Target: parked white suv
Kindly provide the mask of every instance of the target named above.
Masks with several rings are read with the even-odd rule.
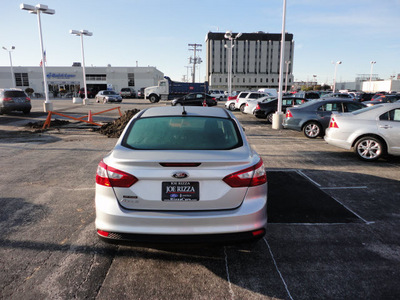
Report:
[[[217,99],[218,100],[224,100],[222,99],[226,98],[225,92],[221,90],[210,90],[209,93],[209,95]]]
[[[269,96],[269,94],[268,93],[252,92],[241,92],[236,99],[235,106],[235,108],[240,110],[242,113],[244,110],[246,105],[246,101],[249,100],[254,100],[262,97]]]

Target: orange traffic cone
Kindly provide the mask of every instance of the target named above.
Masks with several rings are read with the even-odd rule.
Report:
[[[203,107],[206,107],[207,105],[205,98],[203,102]]]
[[[93,122],[91,110],[89,110],[88,117],[88,122]]]

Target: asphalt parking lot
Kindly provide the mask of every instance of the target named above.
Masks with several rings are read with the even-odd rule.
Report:
[[[3,231],[0,240],[0,299],[227,299],[398,299],[400,295],[400,159],[395,157],[368,163],[358,160],[353,153],[328,145],[323,139],[307,140],[302,133],[285,130],[273,130],[270,125],[251,116],[235,112],[245,130],[251,144],[262,157],[266,165],[269,183],[268,224],[266,236],[255,244],[223,245],[115,245],[104,243],[97,238],[94,227],[94,175],[98,163],[117,141],[92,131],[86,126],[69,125],[40,133],[33,133],[24,124],[46,119],[46,114],[42,113],[42,100],[34,99],[32,115],[27,117],[17,113],[0,116],[0,203],[1,207],[0,224]],[[81,116],[90,110],[94,113],[118,105],[92,103],[86,106],[72,104],[72,100],[54,100],[54,109],[69,115]],[[128,99],[120,104],[122,111],[154,106],[146,100]],[[115,110],[93,118],[97,121],[110,121],[118,117]],[[162,101],[156,105],[167,105]]]

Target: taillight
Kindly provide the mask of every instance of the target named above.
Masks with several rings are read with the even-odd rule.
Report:
[[[334,118],[332,117],[330,121],[329,128],[339,128]]]
[[[253,166],[226,176],[223,180],[227,184],[232,187],[246,187],[257,186],[263,184],[267,182],[267,177],[262,158],[257,164]]]
[[[287,110],[286,114],[286,118],[289,118],[293,117],[293,116],[290,110]]]
[[[32,100],[28,97],[26,97],[25,100],[25,102],[30,102]]]
[[[107,237],[109,236],[109,232],[108,232],[101,230],[97,230],[97,232],[100,236]]]
[[[3,98],[3,101],[12,101],[12,98],[10,97],[7,97]]]
[[[102,185],[112,187],[130,187],[139,180],[134,176],[106,165],[102,160],[98,166],[97,170],[96,179],[96,183]]]
[[[260,110],[260,107],[258,103],[256,106],[257,111],[258,110]]]

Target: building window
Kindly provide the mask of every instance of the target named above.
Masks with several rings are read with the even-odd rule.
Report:
[[[263,81],[261,77],[260,79],[260,83],[264,82]]]
[[[134,86],[135,86],[135,82],[134,73],[128,73],[128,85],[129,87]]]
[[[16,84],[16,86],[29,86],[29,82],[28,73],[14,73]]]
[[[87,74],[86,76],[86,80],[97,81],[106,81],[106,74]]]

